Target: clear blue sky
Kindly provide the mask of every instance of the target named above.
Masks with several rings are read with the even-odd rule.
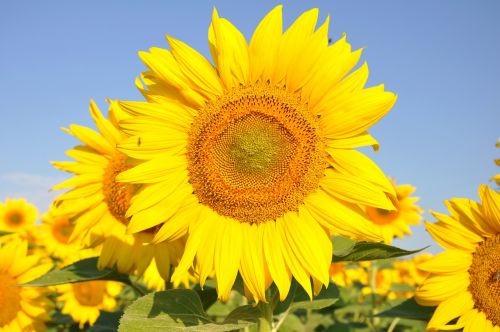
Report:
[[[477,187],[499,171],[492,161],[500,156],[500,150],[493,147],[500,134],[500,1],[425,0],[421,1],[330,1],[284,1],[284,17],[287,25],[303,11],[312,7],[319,7],[321,17],[332,15],[331,36],[335,41],[345,32],[354,48],[365,47],[363,58],[370,65],[370,84],[386,83],[386,88],[399,94],[398,102],[390,114],[371,130],[382,145],[379,154],[370,154],[388,175],[396,177],[398,182],[415,184],[422,208],[444,212],[443,200],[452,197],[477,197]],[[106,108],[105,98],[141,100],[134,86],[134,78],[145,69],[136,53],[153,46],[166,47],[165,33],[181,39],[208,56],[207,31],[213,6],[217,7],[220,15],[229,19],[249,38],[260,19],[279,1],[183,1],[174,5],[172,1],[15,1],[3,0],[0,4],[0,122],[0,201],[9,196],[25,195],[44,210],[50,198],[47,188],[65,176],[50,167],[49,160],[65,160],[64,151],[72,147],[76,142],[58,129],[73,123],[91,125],[88,109],[89,100],[93,97],[102,108]],[[422,227],[415,227],[415,236],[397,244],[408,249],[432,243]]]

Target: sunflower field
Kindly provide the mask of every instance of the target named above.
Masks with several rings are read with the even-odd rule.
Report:
[[[379,142],[368,132],[395,105],[398,96],[381,85],[368,84],[368,65],[359,61],[363,49],[353,50],[345,35],[336,41],[329,38],[329,19],[318,21],[319,9],[305,11],[288,26],[283,25],[283,6],[278,5],[262,17],[249,40],[214,8],[208,30],[210,60],[184,42],[167,34],[168,48],[153,47],[138,54],[146,69],[135,82],[143,100],[108,99],[105,113],[91,99],[89,109],[94,128],[73,124],[63,129],[76,143],[61,161],[51,161],[52,165],[70,176],[50,189],[58,193],[50,208],[42,213],[24,198],[8,198],[0,203],[0,331],[284,331],[341,331],[446,331],[500,332],[500,175],[491,175],[496,184],[478,186],[479,201],[453,197],[444,202],[448,213],[431,212],[435,219],[424,223],[427,231],[443,251],[433,256],[425,248],[409,250],[393,245],[393,240],[411,235],[410,227],[424,222],[415,186],[397,182],[359,148],[378,150]]]

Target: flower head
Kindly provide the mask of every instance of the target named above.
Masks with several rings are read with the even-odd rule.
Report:
[[[394,188],[380,169],[368,158],[353,148],[378,144],[366,131],[390,110],[396,99],[395,94],[384,91],[383,85],[364,88],[369,73],[366,63],[349,75],[358,61],[361,51],[352,51],[344,36],[331,46],[328,42],[328,19],[316,29],[318,9],[304,12],[283,34],[281,6],[277,6],[261,21],[248,44],[238,29],[214,11],[208,35],[214,65],[185,43],[168,36],[170,50],[155,48],[139,54],[149,69],[137,83],[148,102],[117,102],[130,117],[120,121],[120,128],[130,137],[118,144],[119,151],[142,162],[116,176],[116,181],[132,184],[149,184],[148,190],[136,193],[127,213],[131,218],[127,228],[131,234],[155,228],[153,242],[171,241],[188,233],[185,252],[173,277],[174,281],[185,277],[185,273],[194,267],[202,286],[208,276],[214,275],[220,299],[227,299],[236,277],[239,272],[254,301],[266,301],[265,291],[274,280],[283,300],[288,293],[292,275],[312,297],[311,278],[316,292],[329,282],[329,268],[332,254],[331,233],[339,233],[356,238],[380,240],[358,205],[366,205],[389,210],[393,209]]]
[[[500,194],[483,185],[478,189],[482,204],[466,199],[452,199],[446,203],[450,216],[434,212],[433,214],[439,221],[435,223],[426,223],[426,228],[437,243],[447,250],[418,265],[420,269],[429,273],[422,286],[417,289],[416,299],[419,304],[438,307],[428,325],[428,329],[459,329],[464,328],[465,331],[498,331],[500,327],[500,304],[498,300],[500,296],[500,236]],[[459,319],[453,324],[448,324],[456,318]]]
[[[44,330],[46,321],[50,320],[49,313],[53,307],[53,303],[47,297],[47,290],[43,288],[25,287],[19,287],[18,285],[34,280],[49,271],[53,265],[49,264],[43,264],[40,257],[35,255],[28,255],[28,246],[26,241],[12,241],[0,247],[0,331],[39,331]]]

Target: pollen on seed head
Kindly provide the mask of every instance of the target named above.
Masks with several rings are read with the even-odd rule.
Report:
[[[468,272],[469,274],[470,284],[468,289],[472,296],[474,303],[474,307],[485,314],[487,318],[496,326],[500,326],[500,304],[498,300],[500,297],[500,282],[498,277],[500,269],[500,234],[487,239],[478,245],[472,256],[472,262]]]
[[[256,223],[274,219],[290,211],[296,211],[307,195],[316,189],[326,166],[323,141],[319,133],[318,122],[298,96],[268,85],[254,85],[234,89],[227,94],[208,104],[195,119],[189,134],[188,153],[188,166],[190,181],[200,202],[210,207],[221,215],[232,217],[243,222]]]
[[[109,162],[104,174],[103,181],[103,194],[109,211],[117,220],[127,226],[129,221],[125,216],[126,211],[128,210],[133,192],[133,188],[132,184],[116,182],[116,176],[120,173],[130,168],[130,166],[126,165],[126,156],[118,152]]]

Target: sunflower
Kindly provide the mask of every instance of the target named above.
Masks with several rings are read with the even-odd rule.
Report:
[[[419,265],[428,260],[432,258],[432,255],[428,253],[424,253],[406,260],[394,261],[394,269],[398,272],[401,282],[410,286],[420,286],[428,275],[428,272],[420,270]]]
[[[409,197],[415,190],[415,188],[406,184],[401,185],[395,186],[396,198],[393,202],[396,209],[394,210],[389,210],[370,206],[366,207],[366,212],[369,218],[377,229],[381,232],[385,243],[390,244],[395,236],[402,238],[405,234],[410,235],[411,231],[408,225],[415,225],[420,223],[421,217],[422,209],[415,204],[420,199],[417,197]]]
[[[354,282],[367,283],[368,277],[365,269],[356,264],[348,264],[344,262],[338,262],[336,263],[332,263],[329,271],[331,278],[335,284],[341,287],[348,287],[352,286]]]
[[[52,205],[48,212],[42,217],[42,224],[37,229],[36,236],[39,244],[43,246],[48,254],[56,258],[63,259],[69,256],[72,256],[77,253],[80,247],[77,243],[70,243],[69,240],[73,231],[74,227],[70,220],[70,216],[58,213],[56,206]]]
[[[120,121],[120,128],[131,137],[119,144],[119,151],[143,162],[117,176],[117,181],[134,184],[150,184],[149,188],[136,195],[127,212],[131,219],[127,229],[131,234],[158,227],[153,242],[169,241],[187,233],[188,237],[184,254],[173,276],[174,282],[194,266],[202,286],[212,272],[216,280],[219,298],[227,300],[238,272],[255,301],[266,301],[265,291],[274,280],[282,300],[287,296],[292,275],[312,298],[311,277],[316,292],[328,284],[332,250],[329,234],[338,233],[357,238],[380,240],[358,206],[362,204],[388,210],[395,209],[390,197],[395,196],[394,188],[381,170],[368,157],[353,149],[362,146],[376,146],[377,142],[367,133],[368,129],[389,111],[396,99],[395,94],[384,91],[383,85],[364,89],[369,69],[365,63],[349,75],[361,56],[361,50],[352,52],[345,36],[332,45],[328,44],[329,17],[317,30],[318,9],[306,11],[282,34],[282,6],[277,6],[260,22],[249,44],[238,29],[214,12],[208,34],[209,44],[215,66],[191,47],[167,35],[171,50],[153,48],[148,52],[141,52],[140,56],[149,69],[137,83],[148,102],[117,102],[131,117]]]
[[[57,291],[61,294],[56,298],[63,303],[62,313],[70,315],[74,321],[78,323],[82,330],[87,322],[91,327],[100,315],[100,310],[113,311],[117,306],[116,297],[120,294],[122,287],[120,283],[111,281],[94,280],[96,281],[91,281],[68,284],[60,285],[56,287]]]
[[[130,184],[119,183],[115,181],[117,174],[131,167],[127,158],[124,154],[116,150],[116,146],[124,137],[116,127],[117,120],[122,116],[120,110],[111,106],[108,120],[101,113],[93,101],[90,105],[90,112],[99,132],[79,125],[71,125],[66,131],[80,140],[84,144],[67,151],[67,155],[77,161],[52,162],[56,168],[75,174],[75,176],[53,188],[60,189],[72,188],[56,199],[57,210],[53,213],[54,218],[70,215],[74,217],[74,228],[69,239],[69,243],[78,240],[87,246],[93,247],[102,244],[102,249],[98,263],[99,268],[116,266],[121,273],[134,273],[141,276],[156,254],[162,253],[158,259],[161,276],[168,278],[170,271],[170,263],[168,251],[173,248],[179,250],[178,246],[173,246],[167,243],[155,245],[142,245],[152,239],[152,231],[147,229],[132,235],[126,233],[126,228],[129,222],[129,218],[125,213],[129,206],[133,195],[139,188]]]
[[[33,280],[49,271],[52,266],[51,264],[40,264],[40,257],[35,255],[27,256],[28,245],[26,241],[12,241],[0,247],[0,331],[10,332],[13,331],[41,331],[45,330],[45,322],[50,320],[49,313],[53,307],[53,303],[47,298],[47,292],[44,288],[28,287],[19,287],[18,284],[22,284]]]
[[[38,212],[35,206],[34,206],[22,198],[16,199],[7,198],[5,203],[0,202],[0,230],[8,232],[19,232],[24,233],[34,227]]]
[[[437,243],[447,250],[419,265],[420,269],[429,272],[429,276],[425,280],[422,286],[417,289],[416,299],[419,304],[427,306],[438,306],[427,326],[428,329],[457,329],[464,328],[464,332],[471,331],[500,331],[500,252],[500,194],[482,184],[479,188],[480,204],[468,199],[451,199],[446,204],[451,216],[433,212],[434,216],[439,220],[435,223],[426,223],[426,228]]]
[[[496,174],[492,179],[493,180],[496,182],[497,186],[500,186],[500,174]],[[500,148],[500,138],[499,138],[495,146],[498,148]],[[500,166],[500,159],[496,159],[495,162],[496,165],[499,166]]]

